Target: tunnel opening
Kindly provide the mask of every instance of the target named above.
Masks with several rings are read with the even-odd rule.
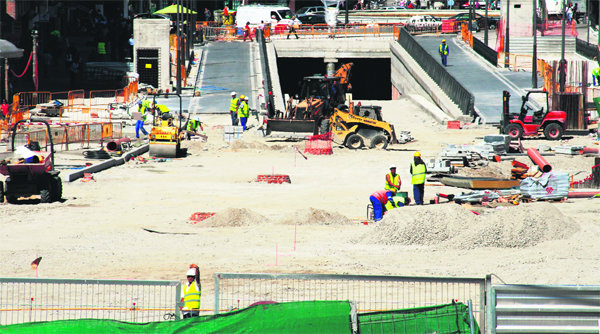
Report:
[[[350,82],[352,87],[351,92],[354,100],[391,100],[392,95],[391,74],[391,62],[389,58],[338,58],[336,65],[336,70],[343,64],[350,62],[354,63],[351,73]],[[277,59],[278,71],[282,93],[291,96],[298,94],[303,77],[317,74],[322,75],[326,74],[326,64],[323,58],[285,58],[281,57]]]

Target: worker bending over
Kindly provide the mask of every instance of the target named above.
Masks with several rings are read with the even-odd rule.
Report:
[[[376,222],[382,219],[386,204],[390,203],[391,207],[400,207],[404,205],[398,202],[398,203],[394,202],[391,191],[387,190],[381,190],[374,193],[370,196],[370,200],[373,206],[374,215],[374,219]]]
[[[141,119],[137,120],[136,123],[135,134],[136,132],[136,138],[139,138],[139,131],[141,130],[144,135],[148,135],[148,133],[144,128],[144,122],[145,122],[148,110],[151,108],[151,102],[147,100],[143,100],[138,102],[138,110],[141,114]]]
[[[199,129],[200,131],[202,130],[202,126],[199,117],[192,118],[191,117],[188,121],[186,129],[187,131],[187,137],[188,141],[191,137],[193,133],[197,133]]]
[[[401,182],[400,178],[398,174],[396,174],[396,167],[393,163],[389,168],[391,172],[386,175],[385,189],[391,191],[394,196],[398,191],[399,191],[401,186]]]
[[[183,312],[183,318],[197,317],[199,316],[201,295],[202,291],[199,276],[199,268],[195,265],[191,265],[189,270],[187,272],[187,283],[183,285],[183,298],[184,306],[182,310]]]
[[[426,174],[427,170],[425,164],[421,158],[421,153],[417,151],[414,154],[414,159],[410,167],[410,172],[412,176],[411,181],[413,185],[413,194],[416,205],[423,205],[424,188],[424,184],[426,179]]]

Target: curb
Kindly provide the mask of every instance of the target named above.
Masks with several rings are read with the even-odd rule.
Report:
[[[72,173],[67,176],[67,181],[72,182],[78,179],[83,177],[87,173],[94,173],[102,171],[110,168],[116,166],[122,165],[131,158],[145,153],[149,150],[149,143],[142,146],[125,154],[121,157],[117,158],[113,158]]]

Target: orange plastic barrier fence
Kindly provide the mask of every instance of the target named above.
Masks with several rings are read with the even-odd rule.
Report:
[[[51,101],[51,92],[39,91],[41,92],[22,92],[18,93],[13,96],[13,102],[17,101],[15,105],[20,106],[32,107],[38,105],[36,104],[45,103]]]
[[[85,94],[84,90],[75,90],[73,91],[69,91],[68,94],[68,101],[67,105],[69,106],[73,106],[84,105],[85,101]]]

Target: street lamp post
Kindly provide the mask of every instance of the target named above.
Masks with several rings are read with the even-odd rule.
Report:
[[[510,38],[510,28],[509,30],[510,22],[510,0],[506,0],[506,16],[505,41],[505,45],[504,49],[505,55],[505,67],[509,67]]]
[[[181,75],[182,77],[181,68],[181,16],[180,12],[181,4],[180,5],[181,0],[176,0],[175,3],[177,7],[176,10],[176,37],[177,41],[176,56],[176,88],[177,94],[181,94]]]
[[[537,88],[537,0],[533,0],[533,6],[532,23],[533,43],[532,76],[532,88]]]
[[[560,92],[564,92],[565,87],[566,75],[566,68],[565,63],[566,65],[565,54],[565,30],[566,20],[565,16],[566,12],[565,4],[565,0],[562,0],[562,30],[561,53],[561,58],[559,66],[559,86]]]
[[[484,41],[487,46],[488,44],[488,9],[490,0],[486,0],[485,3],[485,22]]]

